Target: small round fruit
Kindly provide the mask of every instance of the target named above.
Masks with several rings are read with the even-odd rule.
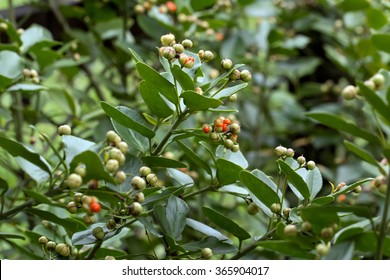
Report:
[[[101,210],[101,206],[99,202],[94,202],[90,204],[90,210],[94,213],[99,213]]]
[[[297,161],[300,166],[302,166],[306,164],[306,160],[304,156],[303,157],[302,155],[298,157],[297,160]]]
[[[372,77],[370,79],[374,84],[376,89],[381,89],[383,86],[385,82],[385,78],[382,74],[378,73],[376,74]]]
[[[211,125],[207,124],[203,124],[202,127],[202,131],[206,134],[208,134],[212,132],[212,128]]]
[[[213,53],[210,51],[206,50],[204,53],[203,57],[203,61],[206,62],[207,62],[213,59],[214,57]]]
[[[102,240],[104,239],[105,233],[102,227],[97,227],[93,229],[92,233],[94,237],[98,240]]]
[[[295,153],[293,149],[292,148],[288,148],[285,154],[286,157],[293,157]]]
[[[275,148],[274,152],[276,156],[280,157],[285,156],[287,152],[287,148],[283,146],[279,145],[279,146]]]
[[[144,166],[140,168],[139,173],[142,177],[144,177],[148,176],[152,172],[151,168],[147,167],[148,166]]]
[[[107,171],[112,172],[110,173],[115,173],[119,168],[119,164],[118,160],[114,159],[110,159],[106,162],[105,166]]]
[[[49,251],[53,251],[56,247],[57,244],[53,241],[48,241],[46,244],[46,249]]]
[[[284,234],[288,237],[295,237],[297,234],[297,227],[294,225],[289,224],[291,225],[286,225],[286,227],[284,229]]]
[[[341,93],[343,98],[346,100],[351,100],[355,98],[356,98],[357,94],[357,88],[355,86],[349,85],[343,89]]]
[[[229,79],[232,80],[239,80],[240,78],[240,74],[241,74],[239,70],[235,69],[235,71],[234,69],[230,75],[229,74]]]
[[[75,169],[75,173],[81,176],[82,177],[84,177],[86,174],[86,170],[85,166],[81,165],[78,165]]]
[[[114,180],[119,184],[121,184],[125,182],[127,177],[125,172],[123,171],[118,171],[115,175],[115,176]]]
[[[106,255],[105,260],[115,260],[117,259],[113,256],[107,256]]]
[[[363,84],[370,89],[375,90],[376,88],[375,83],[371,80],[365,80]],[[360,91],[360,89],[358,89],[358,94]]]
[[[230,130],[233,134],[238,135],[240,134],[241,130],[240,125],[236,123],[234,123],[230,125]]]
[[[260,210],[259,206],[258,206],[253,202],[252,202],[247,206],[247,210],[248,214],[252,215],[256,215]]]
[[[139,216],[142,212],[143,209],[141,204],[138,202],[133,202],[129,207],[129,214],[135,217]]]
[[[283,215],[285,218],[289,218],[291,212],[291,208],[284,208],[283,211]]]
[[[82,203],[82,199],[83,195],[82,193],[75,193],[73,197],[73,201],[77,203]]]
[[[8,27],[7,23],[3,22],[1,22],[0,25],[0,31],[7,31],[8,29]]]
[[[68,246],[67,245],[63,243],[58,243],[60,244],[57,244],[55,249],[58,254],[65,257],[70,255],[70,250]]]
[[[87,224],[92,224],[96,221],[96,217],[93,215],[89,215],[87,214],[83,216],[83,221]]]
[[[246,70],[242,70],[240,73],[240,79],[245,82],[249,82],[252,78],[252,76],[251,72],[245,69]]]
[[[320,233],[321,237],[325,239],[331,239],[333,237],[334,233],[334,231],[332,227],[326,227],[328,228],[323,228]]]
[[[315,169],[316,165],[314,161],[309,161],[308,163],[307,161],[307,166],[308,170],[312,170]]]
[[[73,214],[77,213],[78,209],[76,202],[72,201],[68,203],[67,206],[67,210],[72,214]]]
[[[131,182],[133,189],[138,190],[143,190],[146,186],[146,182],[142,177],[138,176],[134,176],[131,180]]]
[[[228,99],[229,102],[236,102],[237,100],[237,94],[233,94],[229,96]]]
[[[219,139],[219,134],[217,132],[213,132],[209,134],[209,138],[213,141],[218,141]]]
[[[226,70],[230,70],[232,68],[233,64],[232,60],[226,58],[222,60],[221,63],[222,68]]]
[[[322,257],[328,254],[330,248],[326,245],[322,243],[318,243],[320,244],[316,245],[316,251],[318,255]]]
[[[110,159],[114,159],[119,161],[120,158],[122,154],[121,150],[117,148],[111,148],[109,152],[109,157]],[[120,143],[122,143],[121,141]]]
[[[240,147],[238,143],[236,143],[231,147],[231,151],[234,153],[238,152],[240,149]]]
[[[57,132],[58,130],[58,133],[60,136],[65,135],[70,135],[72,132],[72,130],[70,126],[68,125],[61,125],[60,127],[59,125]]]
[[[38,239],[39,243],[40,243],[44,245],[48,243],[48,238],[46,236],[42,236]]]
[[[106,224],[108,229],[115,229],[117,225],[117,221],[116,223],[115,219],[110,219],[106,222],[108,223]]]
[[[145,198],[144,194],[141,192],[137,193],[136,193],[133,198],[134,201],[137,202],[141,203],[144,202]]]
[[[228,139],[224,141],[224,147],[228,149],[230,149],[235,145],[233,141],[229,139]]]
[[[310,222],[306,221],[304,221],[301,226],[301,230],[304,232],[310,232],[312,229],[312,224]]]
[[[69,177],[65,180],[64,184],[70,188],[77,188],[81,186],[83,182],[82,179],[82,178],[79,174],[73,173],[68,176]]]
[[[114,139],[118,136],[116,132],[112,130],[109,130],[106,134],[106,139],[111,142],[115,140]]]
[[[359,184],[359,186],[355,187],[353,190],[354,193],[358,194],[362,192],[362,188]]]
[[[273,203],[270,208],[273,213],[278,214],[281,212],[281,207],[280,203]]]
[[[202,248],[201,250],[201,254],[202,258],[207,259],[211,259],[213,255],[213,253],[212,249],[208,248]]]
[[[181,44],[177,44],[179,43],[175,44],[174,43],[173,48],[176,52],[176,53],[180,54],[184,52],[184,46]]]
[[[162,36],[161,37],[160,39],[163,46],[168,46],[175,41],[175,36],[173,34],[169,33],[170,34],[166,34]]]
[[[157,176],[153,173],[150,173],[150,174],[146,176],[146,180],[152,187],[155,186],[158,181],[158,180]]]
[[[187,48],[192,48],[193,44],[193,43],[190,39],[186,39],[184,40],[183,40],[181,44],[182,44],[184,48],[189,49]]]

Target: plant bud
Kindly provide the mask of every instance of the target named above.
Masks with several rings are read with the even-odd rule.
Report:
[[[306,167],[307,165],[308,170],[312,170],[315,169],[316,165],[314,161],[308,161]]]
[[[60,136],[65,135],[70,135],[72,132],[71,127],[68,125],[62,125],[58,127],[58,133]]]
[[[289,224],[291,225],[286,225],[284,229],[284,234],[288,237],[295,237],[297,234],[297,227],[295,225]]]
[[[182,41],[182,44],[184,48],[188,49],[193,47],[193,42],[191,40],[187,39],[186,39]]]
[[[246,70],[242,70],[240,73],[240,79],[245,82],[249,82],[252,78],[252,75],[250,71]]]
[[[192,68],[194,64],[194,58],[186,55],[181,54],[179,60],[180,63],[183,67],[188,68]]]
[[[288,148],[285,154],[286,157],[293,157],[295,153],[293,149],[292,148]]]
[[[110,159],[106,162],[105,166],[107,171],[108,171],[112,173],[116,172],[119,168],[119,164],[118,160],[114,159]]]
[[[121,184],[125,182],[127,177],[125,172],[123,171],[118,171],[115,176],[114,180],[119,184]]]
[[[93,229],[92,233],[94,237],[98,240],[102,240],[104,239],[105,233],[102,227],[97,227]]]
[[[141,204],[137,202],[133,202],[129,207],[128,210],[129,208],[129,214],[135,217],[139,216],[142,212],[143,209]]]
[[[60,244],[57,244],[55,249],[58,254],[65,257],[70,255],[70,250],[68,246],[67,245],[63,243],[58,243]]]
[[[175,50],[177,54],[180,54],[184,52],[184,46],[181,44],[177,44],[179,43],[173,45],[173,49]]]
[[[140,168],[139,172],[142,177],[145,177],[151,173],[152,171],[149,167],[145,166],[144,166]]]
[[[162,56],[168,60],[171,61],[176,57],[176,52],[174,48],[172,47],[166,47],[163,51]]]
[[[77,213],[78,209],[77,204],[73,201],[72,201],[68,203],[67,206],[67,210],[72,214],[73,214]]]
[[[240,71],[236,69],[234,69],[229,76],[229,79],[232,80],[239,80],[240,78]]]
[[[221,63],[222,68],[226,70],[230,70],[232,68],[233,64],[232,60],[226,58],[222,60]]]
[[[343,98],[346,100],[351,100],[355,98],[356,98],[357,92],[357,90],[355,86],[349,85],[343,89],[341,93]]]
[[[318,255],[322,257],[328,254],[330,247],[322,243],[318,243],[320,244],[316,245],[316,251]]]
[[[136,193],[133,198],[134,201],[137,202],[141,203],[144,202],[145,198],[144,194],[141,192],[137,193]]]
[[[68,176],[68,177],[64,182],[66,186],[68,186],[70,188],[77,188],[81,186],[83,182],[81,176],[75,173],[73,173]]]
[[[172,34],[171,33],[161,36],[161,42],[163,46],[168,46],[175,41],[175,36]]]
[[[280,203],[273,203],[270,208],[273,213],[278,214],[281,212],[281,207]]]
[[[248,214],[253,215],[257,214],[260,210],[260,208],[253,202],[252,202],[247,206],[247,210]]]
[[[374,84],[375,85],[375,89],[379,90],[380,89],[382,88],[385,82],[385,78],[382,74],[378,73],[379,74],[376,74],[372,77],[370,79]]]
[[[207,50],[204,52],[203,59],[204,60],[202,61],[207,62],[213,59],[214,56],[212,52]]]
[[[274,152],[276,156],[281,157],[285,156],[287,152],[287,148],[283,146],[279,145],[279,146],[275,148]]]
[[[212,249],[208,248],[202,248],[201,250],[201,254],[202,258],[207,259],[211,259],[213,255],[213,253]]]
[[[306,164],[306,160],[304,156],[299,156],[297,159],[298,164],[301,166],[305,165]]]
[[[138,176],[134,176],[131,180],[131,182],[133,189],[138,190],[142,190],[146,187],[146,183],[144,179]],[[150,175],[149,173],[148,177]]]
[[[57,244],[53,241],[48,241],[46,244],[46,249],[49,251],[53,251],[56,247]]]
[[[46,236],[42,236],[38,239],[39,243],[40,243],[44,245],[48,243],[48,238]]]
[[[289,218],[291,212],[291,208],[284,208],[283,211],[283,215],[285,218]]]
[[[158,181],[158,180],[157,176],[153,173],[150,173],[150,174],[146,176],[146,180],[149,184],[150,185],[153,187],[155,186]]]

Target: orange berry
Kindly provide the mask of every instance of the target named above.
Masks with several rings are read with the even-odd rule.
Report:
[[[101,210],[101,205],[97,202],[93,202],[95,203],[91,203],[90,207],[91,211],[95,213],[99,213]]]
[[[224,119],[223,122],[224,124],[229,125],[232,123],[230,119],[226,118],[228,119]]]
[[[176,4],[172,1],[168,1],[167,3],[166,1],[166,6],[169,11],[170,12],[172,13],[176,12]]]
[[[222,132],[226,132],[228,127],[229,126],[225,123],[223,123],[222,126]]]
[[[345,194],[342,194],[337,197],[337,202],[341,203],[346,201],[347,198]]]

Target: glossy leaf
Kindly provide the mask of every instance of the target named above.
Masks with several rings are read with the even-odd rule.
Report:
[[[213,98],[218,99],[222,99],[228,97],[244,88],[249,84],[247,83],[240,83],[240,84],[229,87],[226,88],[217,93]]]
[[[25,159],[21,157],[16,157],[15,159],[18,164],[23,171],[39,184],[43,183],[50,178],[50,174],[45,171],[36,165]]]
[[[177,141],[177,143],[183,151],[188,158],[197,165],[201,168],[205,170],[208,174],[212,175],[212,172],[210,166],[199,157],[193,150],[186,146],[183,142],[179,141]]]
[[[286,175],[288,179],[290,186],[293,187],[306,199],[310,198],[310,192],[309,188],[307,184],[300,175],[296,172],[285,162],[281,160],[278,160],[278,163],[281,169]]]
[[[371,221],[367,219],[366,220],[360,221],[347,226],[339,230],[335,235],[333,239],[335,243],[339,243],[344,241],[346,240],[353,239],[357,235],[371,228],[372,226]]]
[[[135,60],[137,62],[143,62],[142,58],[141,58],[137,52],[133,49],[132,48],[128,48],[132,56]]]
[[[162,76],[155,70],[146,64],[139,61],[136,65],[137,70],[142,79],[143,79],[148,82],[149,85],[153,86],[165,97],[171,102],[176,105],[178,104],[178,98],[174,85]]]
[[[78,137],[70,135],[66,135],[62,136],[62,141],[65,147],[66,158],[66,162],[70,164],[74,157],[79,154],[92,148],[95,144],[94,142],[88,141]]]
[[[144,205],[154,204],[160,201],[166,200],[168,198],[172,196],[176,196],[182,193],[184,188],[185,187],[182,186],[178,187],[171,187],[165,188],[162,192],[155,194],[154,192],[152,195],[146,196],[146,200],[141,204]]]
[[[161,97],[159,92],[158,92],[157,88],[151,85],[146,81],[145,80],[140,82],[139,89],[140,93],[145,103],[153,114],[161,118],[165,118],[169,116],[173,113],[172,109],[166,104],[165,100]]]
[[[241,240],[245,240],[250,238],[251,236],[247,231],[242,228],[236,223],[224,215],[218,212],[217,211],[207,207],[202,207],[202,211],[204,215],[208,218],[215,224],[219,227],[230,233],[236,237]]]
[[[0,240],[3,239],[19,239],[24,240],[26,239],[25,236],[17,234],[11,233],[0,232]]]
[[[149,144],[148,139],[137,132],[133,130],[122,125],[114,120],[111,120],[114,128],[115,130],[119,135],[129,146],[143,153],[144,153],[148,150],[149,146]]]
[[[344,242],[332,245],[327,255],[323,257],[323,259],[328,260],[349,260],[353,259],[354,252],[355,246],[354,247],[354,242],[350,241],[348,242]]]
[[[33,199],[37,202],[41,203],[48,204],[48,205],[53,204],[53,201],[45,195],[40,192],[31,189],[28,189],[24,190],[25,194],[29,197]]]
[[[212,236],[221,241],[226,241],[224,242],[232,243],[232,241],[226,236],[221,233],[215,229],[205,224],[200,222],[193,219],[187,218],[186,221],[188,226],[195,230],[200,232],[208,236]]]
[[[388,19],[384,12],[378,9],[370,8],[365,11],[367,19],[367,22],[370,27],[375,29],[379,29],[386,25],[388,23]]]
[[[240,179],[243,184],[266,206],[271,209],[271,205],[275,203],[280,203],[280,199],[276,192],[261,179],[256,176],[248,171],[244,170],[240,172]]]
[[[167,158],[155,156],[145,156],[147,157],[143,157],[142,160],[146,165],[152,168],[155,167],[174,168],[186,168],[187,166],[183,163],[182,162]]]
[[[122,106],[116,108],[106,102],[102,101],[101,104],[102,109],[114,120],[120,124],[137,132],[146,137],[150,139],[154,137],[155,133],[145,125],[140,123],[138,118],[136,118],[137,112],[129,108]]]
[[[345,132],[350,134],[354,136],[362,138],[374,144],[381,144],[381,140],[376,136],[360,128],[356,124],[347,121],[340,117],[330,113],[322,112],[310,112],[305,115],[311,118],[316,120],[321,123],[329,127],[340,131],[341,132]]]
[[[369,2],[368,4],[367,0],[344,0],[339,4],[339,8],[346,12],[363,10],[369,7]]]
[[[22,46],[22,52],[25,53],[31,49],[33,47],[51,47],[59,44],[59,42],[54,41],[51,33],[45,28],[39,25],[34,24],[25,30],[21,36]]]
[[[377,49],[385,52],[390,53],[390,50],[388,46],[390,45],[390,34],[373,34],[371,38],[372,41],[374,45]]]
[[[103,239],[103,240],[107,240],[112,237],[119,233],[120,233],[120,229],[112,231],[107,228],[106,223],[97,223],[92,225],[88,228],[88,229],[74,233],[72,236],[72,245],[87,245],[96,243],[97,239],[93,236],[93,229],[97,227],[101,227],[106,234],[105,235]]]
[[[189,211],[187,204],[181,199],[175,196],[171,196],[166,206],[158,205],[154,206],[154,213],[165,233],[169,235],[176,240],[181,240],[181,235],[186,225],[186,217]]]
[[[204,111],[210,108],[216,108],[223,104],[223,102],[218,99],[211,98],[195,93],[197,92],[191,91],[185,91],[179,96],[183,98],[184,104],[192,111]]]
[[[10,154],[15,157],[20,157],[38,167],[49,174],[51,174],[51,168],[43,157],[38,154],[30,149],[21,144],[20,143],[4,137],[0,136],[0,146]]]
[[[20,76],[23,68],[23,63],[21,57],[16,53],[11,51],[5,50],[4,51],[0,51],[0,65],[2,65],[2,67],[0,67],[0,88],[4,88],[10,84],[11,84],[13,80]]]
[[[321,173],[317,166],[312,170],[308,170],[307,173],[305,180],[310,191],[310,200],[313,200],[323,187],[323,181]]]
[[[163,235],[159,233],[157,229],[154,226],[151,218],[141,216],[141,217],[138,218],[139,222],[141,222],[144,226],[146,230],[156,237],[159,238],[163,237]]]
[[[228,243],[224,242],[223,242],[212,236],[210,236],[200,241],[193,241],[189,243],[183,244],[182,247],[186,250],[194,252],[199,251],[199,248],[209,248],[212,250],[213,254],[225,254],[234,253],[238,251],[236,247]]]
[[[27,93],[28,92],[38,92],[38,91],[46,89],[46,87],[41,85],[26,83],[18,83],[14,85],[8,88],[7,87],[7,91],[18,91]]]
[[[219,145],[217,148],[215,153],[217,158],[221,158],[229,161],[243,168],[244,169],[248,168],[249,165],[247,160],[246,158],[241,151],[235,152],[230,151],[232,150],[227,150],[222,146],[224,145]]]
[[[0,177],[0,196],[2,196],[8,191],[9,187],[8,183],[6,182],[8,181],[6,181]]]
[[[352,152],[359,157],[365,161],[377,167],[379,171],[383,174],[385,174],[386,173],[382,166],[376,161],[373,155],[366,150],[363,149],[359,147],[350,141],[344,140],[344,144],[347,148],[348,150]]]
[[[192,90],[192,92],[195,88],[194,82],[193,81],[190,76],[181,69],[178,65],[174,65],[171,69],[173,76],[180,85],[181,86],[183,90]]]
[[[365,183],[373,180],[373,178],[366,178],[361,180],[360,180],[349,185],[347,185],[340,190],[336,192],[330,194],[327,196],[331,196],[333,197],[338,196],[338,195],[347,193],[351,191],[358,186],[359,186]]]
[[[311,253],[309,253],[299,247],[295,242],[286,240],[266,240],[268,241],[264,241],[258,242],[258,246],[260,246],[267,249],[278,252],[285,255],[297,258],[304,259],[315,259],[315,255]]]
[[[240,175],[240,173],[243,169],[243,168],[230,161],[221,158],[217,160],[217,176],[218,180],[221,185],[227,185],[235,182],[239,179]]]
[[[366,232],[359,235],[354,239],[355,243],[355,250],[365,252],[372,252],[372,253],[376,252],[378,244],[378,240],[377,235],[375,232],[369,231],[371,232]],[[389,257],[390,257],[390,237],[386,236],[384,240],[383,249],[383,255]]]
[[[176,181],[180,186],[190,187],[194,185],[194,180],[187,174],[179,170],[171,168],[168,168],[167,171],[170,176],[171,176],[172,180]]]

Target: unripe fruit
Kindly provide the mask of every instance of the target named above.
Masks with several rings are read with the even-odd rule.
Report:
[[[187,57],[185,59],[181,59],[182,55],[181,54],[179,62],[184,68],[192,68],[194,64],[194,58],[189,56],[185,56]]]
[[[363,84],[367,87],[373,90],[377,89],[376,88],[375,83],[371,80],[365,80]],[[358,92],[356,93],[359,93],[360,89],[358,87]]]
[[[362,192],[362,187],[360,186],[358,186],[354,188],[353,191],[354,193],[358,194]]]
[[[118,159],[119,166],[123,166],[124,165],[126,161],[126,157],[122,154],[121,153],[119,160]]]
[[[40,79],[38,77],[34,77],[33,79],[32,77],[32,82],[36,84],[39,84],[40,83]]]
[[[260,210],[260,208],[253,202],[252,202],[247,206],[247,210],[248,214],[253,215],[257,214]]]
[[[310,232],[312,229],[312,224],[310,222],[306,221],[304,221],[301,226],[301,230],[304,232]]]
[[[131,180],[131,182],[133,189],[138,190],[143,190],[146,186],[146,181],[142,178],[138,176],[134,176]]]
[[[57,244],[55,249],[58,254],[65,257],[70,255],[70,250],[68,246],[67,245],[63,243],[58,243],[60,244]]]
[[[213,255],[213,253],[212,249],[208,248],[202,248],[201,250],[201,254],[202,258],[207,259],[211,259]]]
[[[18,28],[16,31],[18,35],[22,35],[23,34],[25,30],[22,28]]]
[[[140,168],[139,172],[142,177],[145,177],[151,173],[152,171],[149,167],[145,166],[144,166]]]
[[[222,60],[221,63],[222,68],[224,68],[226,70],[230,70],[232,68],[233,64],[232,60],[226,58]]]
[[[143,5],[139,4],[135,5],[134,9],[135,13],[140,14],[141,14],[145,13],[145,9]]]
[[[118,146],[119,144],[122,140],[122,138],[118,135],[116,136],[115,137],[112,142],[114,146]]]
[[[162,55],[163,57],[170,61],[174,59],[176,56],[176,52],[174,48],[172,47],[167,47],[163,50]]]
[[[129,207],[128,210],[129,208],[129,214],[135,217],[139,216],[142,212],[143,209],[141,204],[137,202],[133,202]]]
[[[237,94],[233,94],[229,96],[228,99],[229,102],[236,102],[237,98]]]
[[[46,249],[49,251],[53,251],[56,247],[57,244],[53,241],[48,241],[46,244]]]
[[[75,173],[71,173],[68,178],[64,181],[65,185],[69,187],[70,188],[77,188],[81,186],[83,182],[82,181],[82,177],[79,175]]]
[[[386,194],[387,190],[387,185],[385,184],[381,184],[383,185],[380,185],[378,189],[380,193],[385,194]]]
[[[199,50],[198,53],[199,58],[202,60],[203,60],[205,51],[203,50]]]
[[[306,167],[307,165],[308,170],[312,170],[315,169],[316,165],[314,161],[308,161]]]
[[[202,61],[207,62],[213,59],[214,56],[212,52],[207,50],[204,52],[203,59],[204,60]]]
[[[119,168],[119,164],[118,160],[114,159],[110,159],[106,162],[105,166],[107,171],[108,171],[112,173],[116,172]]]
[[[233,134],[238,135],[240,134],[241,130],[240,125],[236,123],[234,123],[230,125],[230,130]]]
[[[111,142],[115,140],[114,139],[118,136],[116,132],[112,130],[109,130],[106,134],[106,139]]]
[[[281,212],[281,207],[280,203],[273,203],[270,208],[273,213],[277,214]]]
[[[198,87],[197,86],[194,90],[197,94],[202,95],[203,95],[203,91],[202,88]]]
[[[3,22],[1,22],[0,25],[0,31],[7,31],[8,29],[8,27],[7,23]]]
[[[173,48],[176,52],[176,53],[180,54],[184,52],[184,46],[181,44],[175,44],[174,43]]]
[[[92,200],[93,199],[89,196],[85,195],[83,195],[81,201],[83,205],[84,205],[84,204],[89,206]]]
[[[330,248],[326,245],[322,243],[321,243],[317,245],[316,246],[316,251],[319,256],[324,256],[328,254]]]
[[[67,206],[67,210],[72,214],[73,214],[77,213],[78,209],[76,202],[72,201],[68,203]]]
[[[109,219],[107,222],[107,228],[110,229],[115,229],[117,224],[118,223],[114,220],[116,219]]]
[[[235,143],[231,148],[231,151],[234,152],[234,153],[239,151],[240,149],[239,144]]]
[[[57,132],[58,130],[58,133],[60,136],[65,135],[70,135],[72,131],[70,126],[68,125],[61,125],[60,127],[59,125]]]
[[[286,157],[293,157],[295,153],[293,149],[292,148],[288,148],[285,154]]]
[[[213,141],[218,141],[219,139],[219,134],[215,132],[213,132],[209,134],[209,138]]]
[[[187,39],[186,39],[182,41],[182,44],[184,48],[189,49],[187,48],[192,48],[193,46],[193,42],[191,40]]]
[[[102,227],[97,227],[93,229],[92,233],[94,237],[98,240],[102,240],[104,239],[105,233]]]
[[[329,227],[328,228],[324,228],[322,229],[320,234],[322,238],[327,239],[331,239],[333,236],[334,232],[333,228]]]
[[[118,171],[115,176],[114,180],[119,184],[121,184],[126,181],[126,179],[127,177],[125,172],[123,171]]]
[[[369,79],[375,84],[375,88],[377,89],[381,89],[383,86],[385,82],[385,78],[382,74],[378,73],[379,74],[376,74],[372,77]]]
[[[235,145],[233,141],[229,139],[228,139],[224,141],[224,147],[228,149],[230,149]]]
[[[23,76],[28,78],[29,77],[31,76],[31,72],[30,69],[25,68],[25,69],[22,70],[22,72]]]
[[[153,173],[149,173],[151,174],[147,175],[146,180],[152,187],[155,186],[158,181],[158,180],[157,176]]]
[[[283,146],[279,145],[279,146],[275,148],[274,152],[276,156],[280,157],[285,156],[287,152],[287,148]]]
[[[91,224],[95,222],[96,221],[96,217],[94,216],[92,216],[87,214],[83,216],[83,221],[87,224]]]
[[[38,239],[39,243],[44,244],[44,245],[48,243],[48,238],[46,236],[42,236]]]
[[[144,194],[141,192],[137,193],[136,193],[133,198],[134,201],[137,202],[141,203],[144,202],[145,198]]]
[[[168,46],[175,41],[175,36],[173,34],[169,33],[170,34],[162,35],[160,39],[163,46]]]
[[[288,237],[295,237],[297,234],[297,227],[294,225],[289,224],[291,225],[286,225],[286,227],[284,229],[284,234]]]
[[[240,74],[241,74],[239,70],[235,69],[235,71],[234,69],[230,75],[229,74],[229,79],[232,80],[239,80],[240,78]]]
[[[79,165],[75,168],[75,173],[81,176],[82,177],[84,177],[86,175],[86,171],[85,166]]]
[[[113,256],[107,256],[106,255],[105,260],[115,260],[117,259]]]
[[[251,72],[245,69],[246,70],[242,70],[240,74],[240,79],[245,82],[249,82],[252,78],[252,76]]]
[[[83,195],[82,193],[75,193],[73,197],[73,201],[76,203],[82,203],[82,199]]]
[[[110,159],[114,159],[119,161],[120,158],[122,154],[121,150],[117,148],[111,148],[109,152],[109,157]]]
[[[283,211],[283,215],[285,218],[289,218],[291,212],[291,208],[284,208]]]
[[[357,90],[355,86],[349,85],[343,89],[341,93],[344,99],[347,100],[351,100],[355,98],[356,98],[357,92]]]
[[[298,164],[301,166],[305,165],[306,164],[306,160],[304,156],[299,156],[297,159]]]

